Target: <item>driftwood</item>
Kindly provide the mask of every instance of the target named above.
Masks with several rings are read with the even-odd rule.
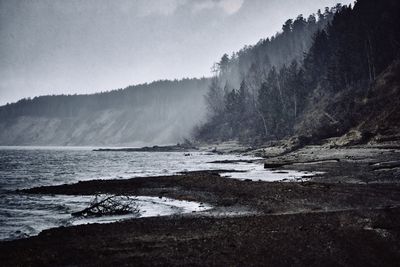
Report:
[[[95,195],[94,199],[91,202],[88,207],[80,211],[72,213],[72,216],[81,217],[95,217],[115,215],[138,214],[140,211],[139,206],[136,202],[136,198],[128,196],[106,195]]]

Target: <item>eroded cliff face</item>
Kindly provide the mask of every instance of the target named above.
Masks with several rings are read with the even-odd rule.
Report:
[[[143,96],[143,92],[135,98],[132,104],[114,105],[92,111],[85,111],[70,115],[66,114],[61,115],[47,114],[33,115],[27,111],[13,118],[7,117],[0,120],[0,145],[36,145],[101,146],[138,146],[158,144],[173,144],[182,141],[190,136],[193,128],[203,120],[206,112],[203,96],[207,88],[205,82],[204,85],[186,90],[181,93],[175,91],[174,97],[150,96]]]
[[[356,89],[344,91],[333,95],[328,95],[322,98],[310,108],[299,124],[297,130],[298,135],[307,137],[315,141],[325,138],[342,136],[344,144],[355,144],[385,140],[400,140],[400,61],[394,61],[377,79],[374,84]]]

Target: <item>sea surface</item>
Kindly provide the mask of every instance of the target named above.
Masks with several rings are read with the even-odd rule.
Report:
[[[206,152],[192,152],[188,154],[181,152],[97,152],[88,147],[0,147],[0,240],[5,240],[21,238],[38,234],[40,231],[54,227],[90,223],[105,223],[135,217],[162,216],[203,211],[212,208],[207,204],[163,198],[140,196],[135,199],[140,208],[140,213],[129,216],[113,216],[97,218],[80,218],[72,217],[71,213],[87,208],[93,196],[34,195],[16,193],[15,189],[20,189],[46,185],[55,185],[95,179],[122,179],[176,174],[180,172],[202,170],[239,170],[244,172],[225,173],[224,176],[236,179],[247,179],[268,181],[302,179],[313,174],[304,172],[288,171],[283,173],[265,170],[262,163],[247,163],[243,162],[229,163],[211,163],[215,161],[238,160],[245,160],[256,159],[250,156],[232,155],[219,155]]]

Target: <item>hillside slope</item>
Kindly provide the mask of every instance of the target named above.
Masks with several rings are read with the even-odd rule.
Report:
[[[208,85],[208,79],[194,80],[170,81],[161,81],[146,85],[134,86],[125,89],[95,95],[61,96],[48,96],[35,98],[31,100],[22,100],[17,103],[0,107],[0,145],[46,145],[95,146],[99,145],[118,146],[128,145],[133,146],[138,146],[156,144],[170,144],[180,142],[190,135],[193,127],[203,119],[205,112],[203,97]]]
[[[400,131],[400,114],[399,110],[400,104],[400,61],[395,61],[380,75],[372,86],[349,90],[342,91],[335,94],[327,94],[320,99],[317,103],[309,108],[297,126],[296,132],[306,140],[315,141],[334,136],[342,136],[336,144],[343,145],[363,143],[371,141],[379,141],[384,139],[388,141],[398,138]]]
[[[274,64],[260,72],[255,68],[250,68],[248,73],[242,80],[239,87],[233,88],[226,86],[234,82],[225,82],[226,65],[223,59],[219,64],[219,71],[216,75],[207,95],[207,104],[213,112],[206,123],[197,132],[198,139],[208,141],[218,141],[237,140],[255,146],[273,141],[298,137],[301,143],[318,143],[327,138],[336,138],[348,133],[360,142],[368,141],[375,136],[379,139],[379,135],[398,135],[399,93],[398,83],[399,75],[400,41],[400,6],[399,1],[391,0],[376,1],[372,0],[359,0],[353,5],[335,7],[332,12],[334,16],[325,28],[316,32],[309,48],[300,60],[296,59],[281,66]],[[295,35],[296,29],[294,21],[277,36],[294,36],[295,44],[302,44],[303,38]],[[255,57],[251,59],[255,65],[259,58]],[[261,47],[262,51],[268,54],[268,49]],[[282,43],[291,44],[286,38]]]

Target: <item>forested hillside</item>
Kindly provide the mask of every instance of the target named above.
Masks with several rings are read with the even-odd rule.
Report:
[[[312,14],[305,19],[301,14],[294,19],[289,19],[284,23],[280,32],[270,38],[262,39],[255,45],[248,45],[239,51],[230,55],[224,54],[219,62],[215,63],[213,67],[214,71],[218,74],[221,85],[228,88],[239,88],[241,81],[245,79],[257,86],[260,82],[260,77],[265,76],[272,66],[279,68],[292,62],[293,60],[298,61],[302,60],[304,53],[308,51],[312,43],[314,34],[319,30],[323,29],[331,22],[336,11],[340,9],[342,5],[338,4],[336,7],[330,8],[326,7],[324,11],[318,10],[316,14]]]
[[[203,97],[209,84],[209,79],[185,79],[180,81],[160,81],[148,84],[133,86],[105,93],[100,93],[92,95],[75,95],[43,96],[32,99],[23,99],[16,103],[0,107],[0,145],[127,145],[138,146],[152,144],[168,144],[180,142],[190,135],[193,127],[203,119],[205,112]]]
[[[361,131],[359,139],[364,141],[374,136],[391,132],[387,129],[400,123],[390,120],[399,110],[396,100],[399,95],[398,80],[400,45],[400,2],[395,0],[358,0],[354,6],[337,6],[320,11],[306,18],[300,15],[294,20],[290,19],[285,22],[281,31],[271,38],[263,39],[253,46],[247,46],[230,56],[226,54],[212,67],[215,75],[212,79],[187,79],[180,81],[161,81],[93,95],[43,96],[0,107],[0,145],[136,145],[177,143],[193,134],[196,140],[208,142],[213,141],[238,140],[242,142],[256,144],[295,136],[310,142],[334,136],[341,136],[354,129]],[[377,126],[373,127],[366,120],[372,113]],[[387,105],[380,104],[378,99],[385,99]]]
[[[280,139],[296,135],[308,141],[341,135],[360,124],[368,117],[367,107],[373,110],[378,106],[369,104],[376,101],[378,93],[382,100],[388,91],[393,96],[398,96],[398,84],[392,79],[390,83],[394,88],[379,91],[377,79],[383,82],[382,73],[394,63],[400,54],[400,2],[393,0],[376,1],[372,0],[358,0],[354,6],[336,6],[323,14],[319,13],[317,22],[312,16],[306,21],[300,17],[293,21],[287,21],[283,27],[283,31],[275,37],[264,41],[254,47],[247,48],[236,54],[230,59],[225,55],[217,65],[217,72],[213,80],[206,98],[209,112],[208,122],[197,129],[197,139],[208,141],[238,139],[243,142],[261,142]],[[304,40],[304,29],[316,29],[316,33],[312,35],[309,47]],[[232,69],[241,69],[236,66],[248,66],[239,71],[241,75],[232,75],[240,78],[240,86],[230,73]],[[393,66],[385,74],[399,79],[398,67]],[[396,102],[389,101],[391,112],[400,112]],[[366,136],[380,135],[378,125],[374,132],[362,133]],[[379,119],[379,114],[375,114],[376,123],[383,123]],[[272,49],[276,44],[281,50]],[[380,107],[381,114],[387,112]]]
[[[67,95],[43,96],[32,99],[23,99],[16,103],[0,107],[0,145],[138,145],[176,143],[190,137],[193,132],[193,128],[205,121],[206,109],[204,98],[208,88],[210,79],[198,79],[177,81],[161,81],[93,95]],[[338,6],[310,16],[306,19],[300,15],[294,20],[288,19],[283,27],[283,32],[271,38],[261,40],[255,46],[247,46],[229,58],[226,54],[215,67],[219,69],[220,85],[224,79],[225,89],[232,88],[240,83],[243,77],[251,77],[274,66],[282,66],[292,60],[299,60],[311,45],[313,36],[317,30],[322,29],[331,21]],[[255,83],[260,83],[258,79],[253,79]]]

